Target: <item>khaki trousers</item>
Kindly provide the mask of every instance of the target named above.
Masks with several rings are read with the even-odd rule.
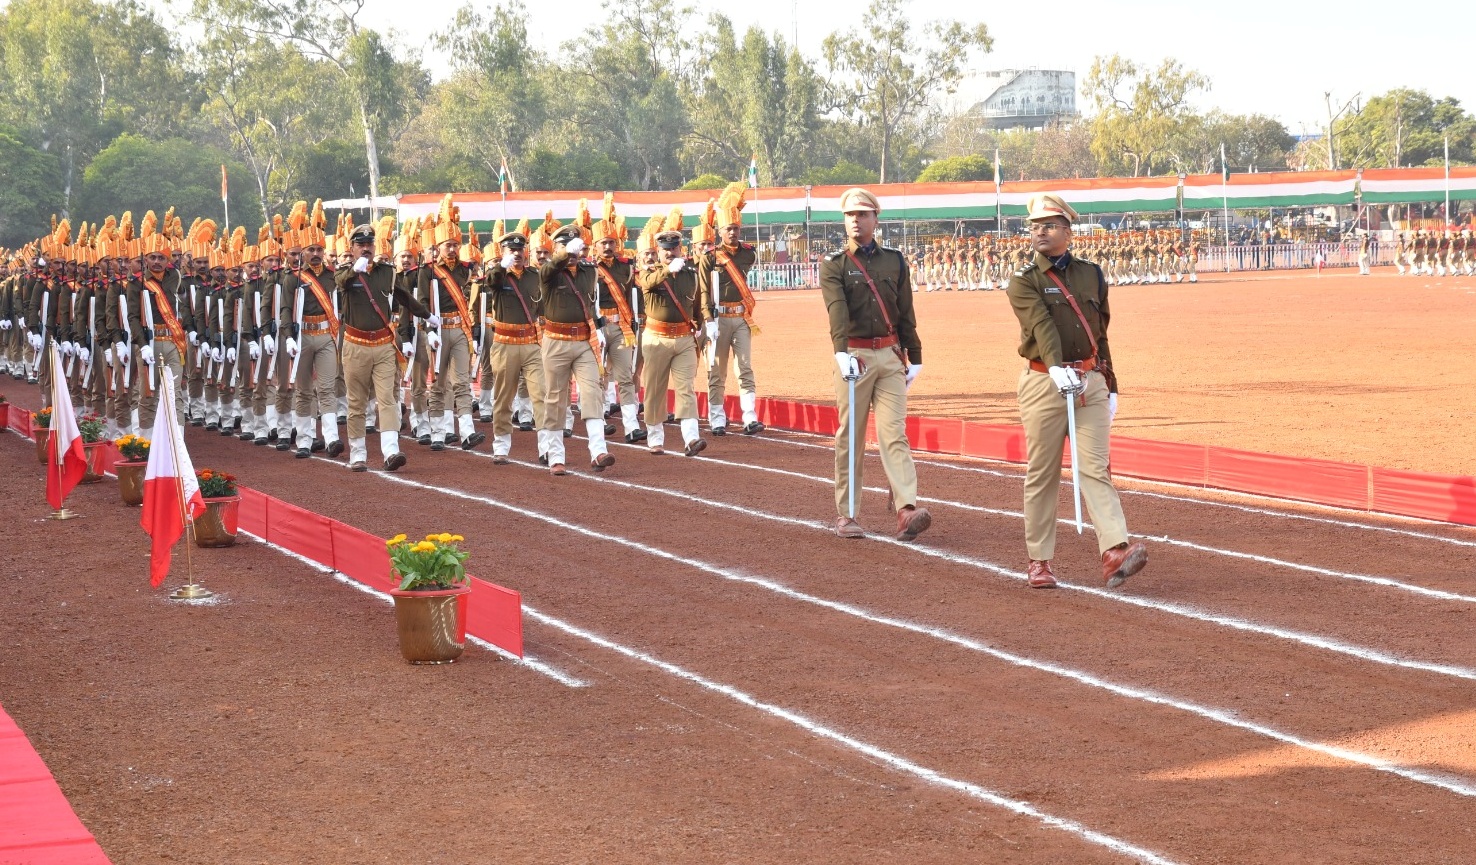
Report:
[[[415,356],[411,367],[410,392],[411,411],[417,415],[425,415],[428,409],[427,386],[427,378],[430,366],[428,350],[426,346],[426,331],[422,325],[417,324],[417,335],[415,341]]]
[[[667,338],[647,331],[641,337],[641,347],[644,360],[643,381],[647,426],[658,426],[665,419],[668,388],[674,390],[676,395],[673,415],[678,420],[697,419],[695,388],[697,365],[694,337]]]
[[[268,368],[271,364],[271,357],[263,350],[260,358],[257,362],[256,376],[251,391],[251,406],[253,414],[264,419],[269,406],[274,407],[280,402],[280,383],[285,385],[285,374],[281,368],[281,357],[277,358],[278,365],[272,376],[268,376]]]
[[[1060,506],[1062,455],[1068,427],[1066,401],[1047,374],[1027,369],[1022,372],[1018,384],[1019,407],[1026,437],[1027,467],[1024,485],[1024,506],[1027,551],[1031,560],[1050,560],[1054,557],[1058,512]],[[1083,501],[1098,538],[1099,552],[1129,540],[1119,497],[1110,479],[1108,391],[1104,376],[1097,372],[1086,373],[1085,406],[1078,400],[1076,411],[1078,472]]]
[[[428,391],[429,412],[433,417],[441,415],[450,408],[454,409],[453,416],[457,418],[470,414],[472,410],[470,387],[472,379],[471,347],[464,332],[458,327],[442,327],[441,332],[440,368],[434,385]],[[433,362],[436,354],[430,351],[429,356]],[[448,408],[448,394],[452,405]]]
[[[715,363],[708,368],[708,389],[709,405],[721,408],[724,404],[730,357],[737,361],[740,392],[753,393],[756,389],[751,360],[751,331],[746,321],[738,316],[731,317],[723,316],[718,319],[718,334],[716,340]]]
[[[863,487],[863,465],[865,433],[870,412],[874,409],[876,416],[876,429],[883,466],[892,492],[893,508],[897,510],[916,503],[917,477],[909,443],[906,438],[905,425],[907,411],[905,369],[900,359],[892,349],[851,349],[850,353],[862,361],[865,370],[855,384],[856,407],[853,413],[849,397],[849,384],[836,369],[833,373],[840,423],[835,440],[835,490],[837,515],[849,517],[849,483],[857,484],[857,508],[859,513]],[[853,421],[856,425],[856,453],[850,453],[849,430]]]
[[[328,332],[302,333],[292,407],[300,421],[311,418],[315,421],[323,414],[337,413],[337,400],[336,389],[339,376],[339,358],[333,338]],[[284,350],[278,365],[285,364],[290,372],[292,359]]]
[[[533,401],[535,429],[544,429],[545,407],[541,395],[545,392],[543,350],[538,344],[507,344],[493,341],[488,349],[493,385],[492,415],[494,436],[509,436],[514,428],[512,405],[520,389],[520,376],[526,380],[528,389],[540,395],[540,399]]]
[[[624,346],[624,335],[619,324],[607,324],[602,330],[606,339],[605,361],[606,379],[616,385],[618,402],[621,406],[636,404],[638,399],[635,377],[635,348]]]
[[[158,395],[161,384],[161,376],[144,363],[137,348],[134,348],[132,361],[133,371],[132,393],[139,412],[139,427],[147,435],[154,425],[158,404]],[[183,363],[179,351],[171,340],[156,340],[152,343],[155,370],[161,370],[166,366],[172,370],[177,384],[183,373]],[[185,424],[187,395],[176,385],[176,415],[181,425]]]
[[[578,385],[580,414],[586,420],[603,418],[603,395],[598,364],[592,348],[586,340],[564,340],[545,335],[541,346],[543,365],[544,390],[541,395],[534,392],[534,399],[543,399],[543,415],[539,430],[562,431],[570,396],[571,377]]]
[[[398,353],[394,345],[364,346],[345,340],[342,351],[342,365],[348,401],[347,432],[350,441],[366,437],[366,408],[369,400],[375,400],[377,409],[377,428],[386,431],[398,430],[399,424],[398,390],[400,373],[397,361]]]
[[[83,386],[84,392],[84,401],[91,413],[101,418],[111,418],[108,409],[107,378],[109,371],[102,350],[93,351],[91,376]],[[77,376],[79,383],[88,376],[85,365],[79,362]]]

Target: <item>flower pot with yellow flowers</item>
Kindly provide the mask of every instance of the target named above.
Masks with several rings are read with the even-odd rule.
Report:
[[[411,664],[441,664],[453,662],[464,651],[465,639],[461,597],[471,592],[464,564],[470,555],[458,546],[465,538],[449,533],[428,535],[420,542],[410,542],[404,533],[386,541],[391,562],[391,576],[399,581],[399,588],[390,591],[395,603],[397,630],[402,655]]]
[[[204,548],[230,547],[236,543],[240,498],[237,491],[237,478],[233,475],[213,469],[206,468],[195,473],[207,510],[194,521],[195,545]]]
[[[78,428],[83,442],[86,461],[86,470],[79,483],[90,484],[101,482],[106,473],[103,467],[106,427],[106,423],[96,415],[88,414],[78,421]]]
[[[113,469],[118,479],[120,496],[126,506],[141,506],[143,499],[143,485],[151,442],[147,439],[133,434],[128,434],[114,440],[120,456]]]
[[[52,415],[52,409],[48,407],[31,414],[32,433],[36,443],[39,464],[46,465],[48,457],[50,442],[50,430]]]

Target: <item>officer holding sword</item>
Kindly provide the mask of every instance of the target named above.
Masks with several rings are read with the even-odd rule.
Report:
[[[1129,540],[1120,500],[1110,478],[1109,434],[1118,399],[1107,334],[1110,318],[1107,283],[1101,267],[1071,255],[1071,226],[1078,214],[1056,194],[1038,194],[1028,201],[1033,258],[1014,274],[1006,291],[1021,327],[1020,355],[1029,361],[1018,382],[1018,396],[1027,449],[1024,501],[1029,586],[1049,589],[1057,584],[1050,564],[1054,554],[1063,441],[1071,438],[1075,494],[1086,501],[1102,556],[1102,576],[1108,587],[1115,587],[1142,569],[1148,559],[1145,544]]]

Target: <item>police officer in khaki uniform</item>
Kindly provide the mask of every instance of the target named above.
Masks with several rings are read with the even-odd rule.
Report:
[[[694,457],[708,446],[700,436],[695,389],[697,358],[703,336],[703,293],[697,273],[682,256],[682,213],[674,209],[654,237],[659,257],[658,265],[641,273],[637,280],[643,291],[645,317],[641,337],[648,449],[657,456],[664,453],[664,427],[661,421],[665,412],[668,387],[675,392],[674,416],[682,433],[685,456]]]
[[[1110,477],[1109,431],[1117,408],[1117,389],[1107,334],[1110,317],[1106,280],[1099,266],[1070,255],[1071,226],[1078,214],[1057,195],[1043,194],[1030,198],[1028,215],[1035,258],[1014,275],[1007,292],[1022,329],[1019,353],[1029,362],[1018,381],[1018,398],[1028,448],[1024,496],[1029,586],[1046,589],[1056,585],[1050,562],[1054,556],[1063,444],[1068,432],[1066,399],[1076,399],[1077,457],[1081,491],[1097,534],[1104,581],[1113,588],[1143,568],[1148,555],[1142,542],[1130,542],[1119,499]]]
[[[331,301],[334,273],[326,258],[325,218],[319,201],[315,204],[309,224],[298,230],[288,246],[302,249],[301,267],[283,280],[283,305],[279,312],[280,320],[289,324],[289,334],[284,341],[284,355],[278,362],[289,366],[296,360],[296,377],[291,379],[297,458],[308,459],[315,446],[315,429],[320,423],[326,452],[336,459],[344,449],[338,435],[336,384],[339,375],[338,334],[340,323]],[[298,314],[298,294],[302,297],[300,321]]]
[[[495,239],[502,256],[487,270],[484,290],[490,295],[488,316],[484,323],[483,341],[490,341],[487,351],[493,386],[491,406],[493,429],[492,451],[494,464],[507,464],[510,452],[514,422],[514,403],[521,380],[525,380],[530,391],[541,396],[545,391],[542,350],[539,344],[538,312],[542,297],[538,270],[528,268],[528,231],[526,218],[516,229]],[[542,429],[544,406],[541,398],[531,404],[538,427]],[[539,435],[539,455],[546,459],[545,437]]]
[[[379,226],[380,236],[373,225],[357,226],[348,240],[352,264],[335,272],[335,287],[340,296],[344,339],[342,361],[348,401],[347,431],[350,471],[367,472],[366,409],[371,402],[377,406],[380,447],[385,471],[396,471],[407,463],[398,446],[400,417],[398,389],[400,385],[399,347],[408,343],[414,325],[413,316],[428,317],[431,313],[404,287],[397,285],[395,268],[388,262],[394,217],[384,217]],[[382,247],[380,255],[375,255],[377,242]],[[396,310],[402,311],[395,327]]]
[[[454,205],[451,194],[443,198],[438,218],[422,222],[422,232],[431,231],[435,258],[428,266],[419,269],[416,297],[431,311],[426,341],[435,381],[428,394],[432,450],[442,451],[449,436],[456,435],[463,449],[470,450],[485,440],[485,435],[475,430],[471,392],[475,355],[471,331],[477,323],[473,318],[471,269],[461,259],[463,234],[460,224],[460,209]]]
[[[592,471],[600,472],[616,462],[606,447],[603,413],[603,391],[599,361],[606,348],[598,306],[599,291],[595,267],[579,258],[588,246],[578,225],[560,227],[551,238],[555,248],[539,269],[544,325],[542,343],[544,381],[543,420],[539,428],[540,448],[546,455],[552,475],[566,475],[563,424],[569,404],[571,378],[578,384],[580,412],[588,437]]]
[[[897,517],[896,538],[909,541],[932,525],[928,510],[916,507],[916,472],[905,430],[907,390],[922,370],[921,343],[917,332],[910,272],[902,252],[881,246],[875,236],[881,210],[877,197],[860,187],[847,190],[839,200],[848,239],[844,248],[827,256],[820,267],[821,294],[827,309],[837,371],[834,377],[840,425],[836,433],[835,484],[838,535],[844,538],[861,538],[865,533],[849,510],[850,484],[862,489],[863,436],[859,436],[855,454],[849,448],[849,433],[853,422],[858,432],[866,428],[868,415],[874,408],[882,464],[888,478]],[[855,407],[850,403],[848,376],[855,377]]]
[[[755,247],[740,240],[741,218],[747,186],[740,182],[729,185],[718,198],[716,217],[719,246],[697,258],[696,268],[708,311],[707,338],[713,342],[713,360],[708,373],[709,425],[714,435],[726,435],[727,419],[725,400],[729,363],[736,361],[744,434],[753,435],[766,428],[758,419],[756,389],[751,356],[751,337],[760,330],[753,322],[755,299],[745,279],[757,258]],[[718,284],[716,297],[711,287],[715,273]]]
[[[169,269],[171,248],[169,240],[155,230],[157,223],[154,213],[149,211],[141,224],[137,250],[143,262],[143,270],[128,283],[125,296],[135,361],[133,389],[137,397],[139,430],[151,430],[154,424],[160,385],[159,367],[168,366],[178,381],[182,373],[189,320],[179,315],[175,308],[179,279],[179,272]],[[186,396],[177,391],[175,409],[181,426],[186,422]]]

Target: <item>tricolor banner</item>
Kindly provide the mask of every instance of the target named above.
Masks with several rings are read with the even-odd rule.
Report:
[[[1366,169],[1362,172],[1361,187],[1363,202],[1373,204],[1430,202],[1444,200],[1447,184],[1444,166],[1403,169]],[[1451,200],[1476,199],[1476,166],[1451,166],[1448,185]]]
[[[1228,209],[1338,205],[1350,205],[1354,202],[1357,171],[1345,171],[1230,174],[1227,180],[1223,174],[1190,175],[1185,177],[1183,184],[1183,206],[1185,210],[1219,209],[1228,204]]]

